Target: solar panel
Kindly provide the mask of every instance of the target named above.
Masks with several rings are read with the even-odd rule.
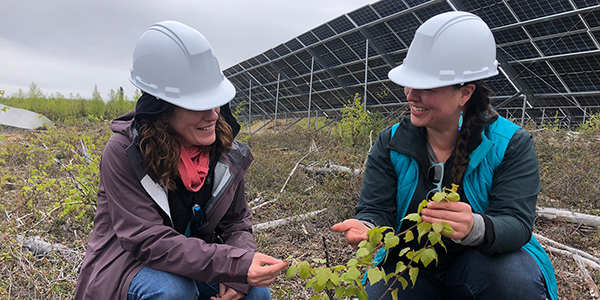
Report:
[[[348,14],[357,25],[360,26],[364,25],[368,23],[376,21],[379,18],[376,13],[371,7],[367,5]]]
[[[312,30],[313,32],[319,39],[324,40],[335,35],[336,33],[326,24],[324,24]]]
[[[379,23],[369,27],[366,29],[371,35],[374,39],[374,42],[378,44],[381,49],[386,52],[390,52],[398,50],[403,48],[404,46],[401,41],[399,41],[394,33],[390,29],[387,24],[383,23]]]
[[[403,10],[407,8],[407,7],[402,0],[383,0],[378,2],[371,4],[371,6],[381,17],[385,17],[391,15],[395,13]]]
[[[578,15],[574,15],[570,16],[567,16],[563,18],[550,20],[542,22],[524,26],[531,36],[533,38],[541,37],[551,35],[562,33],[567,33],[571,31],[582,30],[586,29],[585,25],[579,17]]]
[[[508,2],[512,9],[515,13],[520,21],[524,21],[537,18],[572,10],[573,8],[568,1],[560,0],[538,0],[534,1],[512,1]]]
[[[529,37],[523,28],[524,27],[518,27],[514,28],[510,28],[496,31],[492,31],[497,44],[501,45],[502,44],[511,43],[529,40]]]
[[[521,64],[513,66],[518,73],[520,78],[528,87],[533,93],[564,93],[566,91],[556,76],[545,62],[533,62],[535,63]]]
[[[469,1],[464,1],[462,2],[465,7],[465,10],[477,15],[483,19],[487,23],[490,28],[493,28],[511,24],[516,21],[510,10],[503,1],[491,0],[471,0]]]
[[[407,14],[409,15],[404,15],[391,19],[386,22],[392,30],[400,39],[404,44],[409,45],[412,40],[417,29],[422,23],[417,19],[415,15],[411,14]]]
[[[423,22],[434,16],[444,12],[453,11],[452,7],[446,2],[439,2],[424,8],[415,12],[415,13]]]
[[[565,82],[571,91],[576,92],[600,91],[600,55],[593,55],[595,56],[590,56],[575,58],[567,58],[551,62],[559,75]]]
[[[311,32],[310,31],[306,33],[299,36],[298,37],[299,40],[306,46],[311,45],[318,42],[318,40],[316,36]]]
[[[297,51],[303,48],[303,45],[295,38],[285,43],[285,46],[292,51]]]
[[[576,52],[581,52],[593,50],[598,49],[594,42],[587,33],[583,33],[578,33],[567,36],[561,36],[548,39],[540,40],[535,42],[538,47],[542,52],[546,56]]]
[[[595,10],[587,13],[582,16],[583,18],[586,22],[591,28],[595,28],[600,27],[600,10]]]
[[[572,1],[574,2],[577,8],[583,8],[591,6],[600,5],[600,1],[598,0],[576,0]]]
[[[417,28],[427,19],[437,14],[460,8],[480,16],[493,31],[503,72],[486,80],[493,92],[492,103],[503,116],[520,119],[523,114],[536,120],[557,118],[563,124],[583,123],[583,111],[600,111],[600,0],[419,0],[381,0],[342,15],[262,53],[232,66],[223,72],[236,87],[237,93],[232,105],[246,102],[249,94],[253,102],[252,117],[273,113],[279,75],[279,101],[286,111],[297,116],[307,116],[309,88],[311,84],[311,64],[314,60],[312,75],[312,110],[327,109],[330,116],[336,114],[356,93],[362,98],[366,88],[367,109],[372,112],[397,113],[405,110],[406,98],[402,87],[390,81],[387,75],[393,66],[402,63]],[[365,82],[365,61],[367,36],[369,56],[366,87]],[[530,103],[523,112],[523,97]],[[250,93],[249,75],[254,79]]]
[[[337,34],[340,34],[347,31],[354,29],[355,27],[345,14],[327,23]]]

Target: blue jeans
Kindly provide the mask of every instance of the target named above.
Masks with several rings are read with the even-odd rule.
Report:
[[[514,252],[498,255],[484,255],[474,250],[468,250],[463,254],[445,270],[427,269],[420,268],[415,287],[413,287],[408,275],[403,277],[410,283],[404,291],[401,285],[398,281],[393,285],[392,290],[398,288],[398,299],[407,300],[462,300],[475,299],[498,300],[516,300],[520,299],[533,300],[546,300],[546,290],[544,278],[537,263],[531,255],[526,250],[521,249]],[[382,280],[371,286],[368,282],[365,287],[370,299],[378,299],[387,291],[388,287]],[[384,265],[385,272],[389,274],[395,270],[396,262],[389,258]],[[383,299],[393,299],[388,291]],[[394,277],[388,283],[394,282]]]
[[[211,296],[216,296],[219,291],[219,283],[206,283],[198,281],[185,277],[153,269],[146,266],[133,278],[130,284],[128,292],[128,300],[169,300],[173,299],[184,300],[209,300]],[[269,288],[265,287],[252,287],[248,294],[242,299],[247,300],[271,300]]]

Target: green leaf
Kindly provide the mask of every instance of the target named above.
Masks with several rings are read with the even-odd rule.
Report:
[[[298,263],[298,270],[300,277],[304,280],[308,278],[310,276],[311,268],[309,263],[305,261],[301,261],[303,262]]]
[[[324,286],[330,278],[332,274],[331,270],[329,268],[323,267],[319,267],[315,269],[314,270],[315,278],[317,278],[317,282],[319,286]]]
[[[442,221],[443,229],[441,232],[442,235],[447,236],[455,232],[455,230],[447,223]]]
[[[450,192],[446,197],[446,201],[447,200],[451,202],[456,202],[460,201],[460,195],[458,193],[454,192]]]
[[[316,281],[316,277],[315,279],[314,277],[310,279],[307,283],[305,287],[307,289],[311,288],[312,286],[313,288],[313,283],[317,282]]]
[[[386,229],[376,227],[368,231],[367,236],[368,234],[368,239],[370,244],[375,247],[376,246],[380,243],[383,238],[382,231]]]
[[[336,273],[332,273],[330,277],[330,281],[335,285],[339,285],[340,281],[340,278],[338,274]]]
[[[358,292],[357,296],[359,300],[366,300],[368,299],[368,295],[365,290],[362,290]]]
[[[366,248],[369,243],[367,240],[362,240],[364,241],[361,241],[358,245],[359,248]]]
[[[357,266],[356,265],[358,264],[358,260],[354,258],[350,259],[347,263],[347,267]]]
[[[436,265],[438,261],[438,257],[437,253],[434,248],[426,248],[420,255],[420,259],[424,266],[426,267],[434,260],[436,260]]]
[[[434,231],[430,231],[428,235],[428,239],[430,242],[432,246],[437,244],[437,243],[441,242],[441,234],[437,232]]]
[[[350,267],[346,273],[345,274],[349,277],[347,278],[353,281],[358,280],[360,276],[361,275],[359,270],[355,267]]]
[[[335,290],[335,294],[337,298],[341,299],[345,296],[344,295],[346,288],[343,286],[338,286]]]
[[[443,229],[443,225],[440,223],[433,223],[432,226],[433,230],[437,233],[440,233]]]
[[[321,294],[318,294],[313,296],[309,299],[312,300],[319,300],[321,296],[319,295]]]
[[[398,261],[396,265],[396,268],[394,274],[399,274],[406,270],[407,266],[401,261]]]
[[[443,192],[436,192],[432,198],[432,200],[436,202],[436,203],[440,203],[443,199],[444,200],[447,194]]]
[[[398,289],[395,289],[391,291],[391,295],[393,300],[398,300]]]
[[[415,267],[409,270],[410,279],[412,283],[413,287],[415,286],[417,278],[419,271],[419,269]]]
[[[367,271],[368,280],[369,278],[370,285],[372,285],[376,283],[381,280],[382,280],[383,277],[379,268],[372,268]]]
[[[286,273],[286,280],[294,276],[298,273],[298,269],[296,265],[293,265],[289,267]]]
[[[415,222],[421,222],[421,216],[417,213],[411,213],[404,217],[403,220],[409,220]]]
[[[418,242],[420,243],[422,236],[423,236],[428,233],[431,229],[432,225],[431,223],[424,222],[417,224],[418,238]]]
[[[347,297],[351,297],[356,295],[358,292],[358,287],[357,287],[354,285],[350,285],[346,287],[345,294]]]
[[[417,213],[420,214],[423,208],[425,208],[429,202],[430,201],[424,200],[419,204]]]
[[[360,248],[357,252],[356,255],[357,258],[361,258],[366,256],[369,255],[370,251],[368,249],[364,248]]]
[[[408,284],[407,280],[405,278],[401,277],[399,277],[398,280],[402,285],[404,291],[407,288]]]
[[[321,300],[330,300],[329,295],[328,297],[327,293],[323,293],[321,296]]]
[[[335,285],[332,281],[328,281],[326,284],[326,288],[327,290],[331,290],[333,289]]]
[[[443,240],[440,239],[439,243],[444,249],[446,253],[447,251],[447,249],[444,243],[443,244]]]
[[[385,237],[384,242],[385,240],[385,249],[389,249],[394,247],[398,245],[400,240],[398,236],[391,232],[388,232]]]
[[[338,265],[334,267],[333,266],[332,271],[336,272],[339,271],[346,269],[346,267],[342,265]],[[354,260],[356,260],[355,258]]]
[[[404,238],[405,242],[409,242],[413,240],[414,240],[414,235],[412,231],[408,231],[405,235]]]
[[[325,264],[326,262],[326,260],[324,259],[315,258],[314,257],[313,262],[321,264]]]
[[[404,248],[400,251],[398,256],[401,257],[406,254],[410,249],[411,251],[410,247],[406,247]]]

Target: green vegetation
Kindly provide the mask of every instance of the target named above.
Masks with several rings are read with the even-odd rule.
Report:
[[[29,91],[25,92],[20,89],[9,97],[0,97],[0,103],[11,107],[29,110],[43,115],[55,122],[65,124],[77,124],[82,120],[88,120],[92,122],[103,120],[111,120],[129,111],[135,107],[135,99],[139,98],[139,91],[136,92],[134,101],[130,101],[123,93],[122,88],[117,92],[111,90],[108,95],[108,100],[106,104],[95,86],[91,99],[85,99],[78,94],[76,95],[71,94],[68,98],[59,93],[54,93],[49,96],[45,95],[35,83],[31,83]]]
[[[447,222],[435,223],[430,223],[422,221],[421,212],[431,200],[436,202],[447,201],[456,202],[461,199],[457,191],[459,185],[453,184],[452,189],[446,189],[442,192],[437,192],[429,201],[425,199],[418,207],[418,211],[407,215],[403,220],[417,222],[405,231],[395,234],[392,227],[376,227],[368,231],[368,240],[359,243],[355,258],[348,260],[345,265],[339,265],[329,268],[326,260],[320,259],[312,260],[319,265],[313,268],[309,262],[294,260],[286,273],[286,279],[296,275],[307,281],[306,288],[312,288],[318,293],[309,300],[329,300],[333,291],[338,299],[346,297],[356,297],[360,300],[368,300],[368,295],[363,284],[365,273],[368,279],[368,284],[374,284],[382,280],[391,286],[399,282],[405,290],[409,285],[406,274],[414,287],[419,273],[418,263],[422,263],[425,268],[434,261],[438,262],[438,254],[434,246],[438,244],[447,250],[442,240],[442,235],[447,235],[455,232]],[[377,260],[377,256],[381,251],[385,251],[385,256],[383,260],[387,259],[390,250],[398,245],[402,236],[407,243],[415,239],[414,229],[416,229],[419,243],[423,237],[427,238],[425,245],[420,249],[403,248],[399,253],[399,257],[407,259],[406,265],[401,259],[396,265],[394,272],[388,274],[379,264],[383,259]],[[398,289],[389,288],[388,291],[394,300],[398,300]]]
[[[56,107],[57,128],[45,131],[0,132],[0,299],[71,299],[95,213],[98,178],[98,160],[106,142],[111,135],[106,109],[96,118],[69,110],[78,99],[65,99],[64,112]],[[246,176],[246,194],[251,207],[276,200],[252,211],[255,224],[326,209],[315,217],[274,228],[255,231],[258,251],[283,259],[291,256],[300,261],[308,261],[310,269],[320,268],[324,261],[332,266],[343,265],[358,254],[345,244],[343,234],[331,232],[331,225],[353,216],[362,183],[362,175],[347,173],[318,174],[297,170],[290,176],[297,162],[312,167],[343,166],[362,169],[370,144],[368,136],[371,131],[375,137],[379,129],[372,122],[353,139],[343,139],[338,126],[330,126],[318,131],[297,126],[282,132],[262,131],[255,135],[246,136],[247,128],[241,130],[238,139],[247,141],[253,152],[255,159]],[[554,124],[527,127],[533,136],[540,163],[542,190],[539,205],[572,210],[583,213],[600,215],[600,200],[597,196],[597,186],[600,179],[600,117],[595,115],[582,128],[572,131],[557,128]],[[600,247],[600,231],[575,225],[537,220],[535,231],[555,240],[586,251],[598,256]],[[550,255],[555,265],[561,299],[589,300],[589,292],[572,258]],[[306,287],[306,282],[296,276],[286,279],[283,273],[271,288],[274,299],[307,299],[322,294]],[[22,240],[38,236],[49,243],[63,247],[69,251],[56,250],[37,256],[22,246]],[[30,109],[16,104],[21,102],[43,113],[44,102],[49,103],[52,97],[14,99],[0,97],[0,103]],[[595,271],[591,276],[600,284],[600,272]],[[381,127],[391,125],[381,118]],[[356,104],[355,113],[363,110]]]

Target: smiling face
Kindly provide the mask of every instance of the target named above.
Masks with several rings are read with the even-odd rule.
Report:
[[[219,115],[220,111],[219,107],[210,110],[202,111],[193,111],[185,109],[176,106],[175,109],[169,120],[169,124],[177,134],[177,138],[182,145],[187,147],[194,146],[210,146],[215,142],[216,138],[215,128]]]
[[[440,131],[457,130],[458,126],[458,120],[460,116],[460,112],[471,96],[476,87],[472,84],[468,84],[457,89],[453,86],[449,86],[430,89],[419,89],[405,88],[404,91],[411,108],[411,122],[417,126]]]

